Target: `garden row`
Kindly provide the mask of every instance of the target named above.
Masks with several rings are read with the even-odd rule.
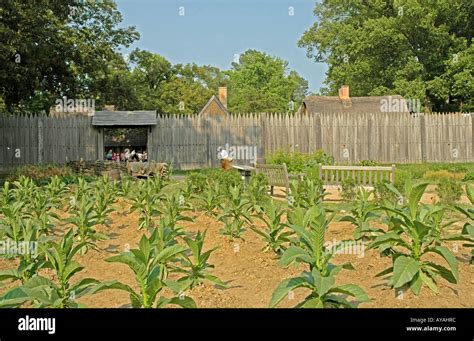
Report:
[[[107,290],[123,290],[129,294],[131,307],[162,307],[168,305],[196,307],[194,300],[186,295],[186,291],[207,281],[225,290],[227,285],[212,274],[212,266],[208,261],[214,249],[205,251],[206,232],[191,233],[183,227],[183,221],[193,221],[187,211],[199,211],[224,224],[221,233],[231,239],[241,238],[245,229],[249,228],[265,241],[265,252],[273,252],[283,267],[297,262],[307,268],[300,276],[284,280],[275,290],[269,306],[277,306],[292,290],[305,287],[309,295],[297,306],[304,307],[350,307],[370,299],[357,284],[336,285],[336,277],[341,270],[355,270],[350,263],[334,265],[331,260],[340,247],[362,240],[382,255],[391,258],[392,266],[378,275],[386,277],[390,286],[397,290],[410,288],[417,295],[424,286],[437,293],[439,278],[455,284],[459,281],[458,262],[448,244],[459,241],[471,248],[474,242],[474,210],[470,207],[440,204],[423,205],[420,200],[428,184],[406,182],[402,191],[387,183],[376,201],[370,200],[372,192],[358,188],[349,214],[338,220],[351,222],[354,227],[354,239],[329,247],[325,242],[325,236],[337,214],[324,203],[325,191],[319,180],[292,181],[288,203],[273,199],[268,194],[264,175],[253,176],[249,186],[244,186],[238,174],[233,172],[211,171],[190,174],[185,182],[177,184],[160,178],[137,181],[126,179],[117,184],[104,177],[90,183],[79,177],[75,185],[67,185],[56,175],[44,186],[37,186],[30,178],[22,177],[12,183],[5,182],[0,197],[0,238],[9,245],[38,245],[25,253],[6,252],[3,256],[16,260],[17,267],[0,271],[0,281],[12,280],[15,285],[0,297],[0,306],[78,307],[77,298]],[[131,210],[139,213],[139,228],[144,231],[138,247],[109,258],[108,262],[122,263],[133,272],[138,290],[116,280],[103,282],[90,278],[75,281],[74,276],[84,269],[75,259],[78,253],[85,254],[92,248],[97,249],[97,241],[108,237],[96,231],[99,225],[109,225],[110,216],[120,198],[130,202]],[[455,233],[447,228],[455,223],[453,212],[465,215],[465,226]],[[473,189],[467,185],[466,192],[472,205],[474,198]],[[442,258],[433,258],[434,253]]]

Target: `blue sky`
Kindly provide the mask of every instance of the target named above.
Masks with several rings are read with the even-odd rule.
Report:
[[[305,50],[297,47],[297,42],[302,35],[314,22],[313,10],[316,1],[312,0],[115,0],[124,19],[122,24],[126,26],[134,25],[142,37],[131,47],[148,50],[164,56],[173,63],[187,63],[194,62],[200,65],[209,64],[224,69],[230,69],[235,54],[239,54],[248,49],[254,49],[278,56],[289,62],[289,66],[309,81],[310,91],[318,91],[325,77],[327,66],[322,63],[316,63],[306,57]],[[184,16],[180,16],[180,7],[184,8]],[[294,15],[289,15],[290,7],[294,9]]]

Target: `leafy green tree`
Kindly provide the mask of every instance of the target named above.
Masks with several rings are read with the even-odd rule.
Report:
[[[48,111],[57,98],[64,96],[71,98],[96,98],[98,88],[93,85],[106,78],[110,70],[109,64],[122,58],[118,51],[121,46],[128,46],[140,36],[133,27],[117,28],[122,19],[114,1],[59,1],[40,0],[27,2],[2,1],[0,8],[0,39],[2,43],[0,47],[0,91],[7,110],[11,112],[24,111]]]
[[[229,107],[232,112],[277,112],[296,111],[299,104],[307,94],[308,84],[297,72],[293,70],[288,73],[288,62],[277,57],[273,57],[265,53],[254,50],[248,50],[241,55],[238,63],[233,63],[231,71],[228,71],[229,79],[228,85],[229,89]],[[293,101],[293,106],[289,105]]]
[[[399,94],[410,99],[419,99],[426,106],[438,111],[459,110],[472,110],[474,103],[473,89],[474,57],[471,46],[474,29],[472,14],[474,10],[474,3],[469,0],[450,1],[446,0],[435,1],[401,0],[388,1],[384,0],[363,1],[355,0],[324,0],[316,5],[314,13],[318,20],[305,32],[297,44],[306,49],[308,56],[318,62],[329,63],[324,94],[336,95],[340,84],[350,84],[352,96]]]

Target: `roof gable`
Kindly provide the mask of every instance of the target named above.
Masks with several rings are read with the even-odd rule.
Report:
[[[213,104],[217,105],[218,109],[225,115],[229,115],[230,114],[228,110],[227,109],[218,98],[214,95],[209,99],[209,100],[207,103],[200,112],[199,115],[209,113],[208,111],[211,107],[212,103]]]

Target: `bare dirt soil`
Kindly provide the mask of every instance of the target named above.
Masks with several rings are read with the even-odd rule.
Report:
[[[282,268],[273,253],[260,251],[265,246],[261,238],[249,229],[243,235],[244,240],[232,241],[218,233],[223,224],[197,212],[188,213],[195,218],[194,222],[184,223],[185,230],[191,232],[207,230],[205,249],[218,247],[209,260],[215,267],[213,273],[229,285],[229,289],[220,289],[212,285],[205,284],[186,293],[194,299],[199,307],[236,308],[260,308],[267,307],[273,291],[282,280],[299,274],[305,268],[299,267]],[[351,262],[356,270],[351,271],[343,270],[338,277],[339,284],[352,283],[360,285],[371,298],[370,302],[361,304],[360,307],[391,307],[396,308],[413,307],[417,308],[426,307],[450,308],[455,307],[474,307],[474,266],[469,264],[469,251],[459,244],[456,254],[459,264],[460,281],[457,285],[448,283],[442,279],[438,281],[440,293],[435,294],[425,287],[417,298],[410,291],[396,297],[394,290],[389,288],[383,279],[373,276],[391,265],[390,259],[379,255],[377,251],[367,249],[360,255],[349,254],[336,255],[332,261],[337,264]],[[117,280],[136,288],[133,274],[125,265],[105,262],[105,259],[128,248],[135,248],[144,232],[138,230],[138,214],[129,212],[129,205],[122,201],[116,204],[116,211],[112,213],[110,226],[101,226],[99,230],[107,234],[109,239],[98,243],[100,251],[90,250],[86,255],[76,258],[86,268],[72,279],[76,280],[86,277],[91,277],[102,281]],[[128,306],[130,301],[126,293],[116,290],[109,290],[95,295],[82,297],[79,301],[89,307],[121,307]],[[353,227],[347,222],[332,222],[328,230],[327,241],[339,241],[352,238]],[[307,293],[303,290],[296,290],[293,297],[289,297],[281,303],[282,308],[296,305]],[[14,262],[0,259],[0,269],[15,267]],[[15,284],[11,283],[0,289],[1,293]],[[447,246],[455,250],[454,242]]]

